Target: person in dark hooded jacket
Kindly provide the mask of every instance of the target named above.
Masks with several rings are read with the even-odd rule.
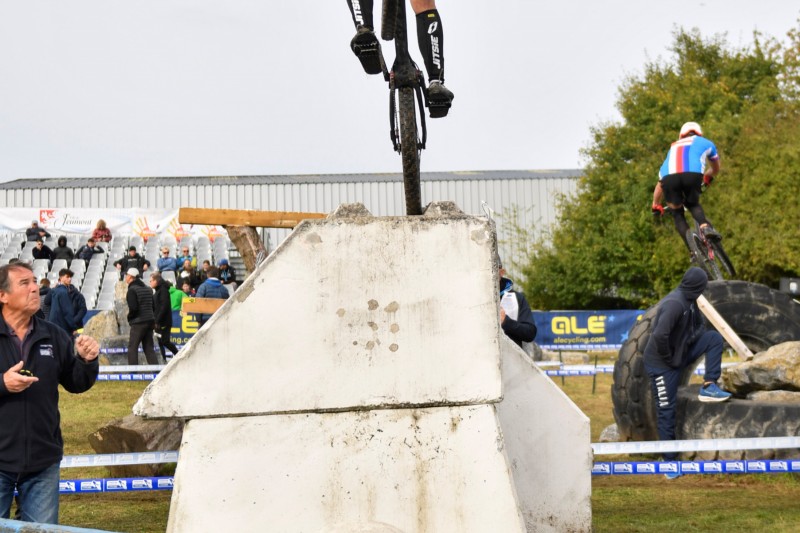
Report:
[[[674,440],[677,393],[683,371],[705,354],[705,367],[704,382],[699,393],[699,401],[718,402],[729,400],[731,394],[719,388],[716,383],[721,374],[721,359],[723,348],[723,338],[717,331],[705,329],[703,317],[696,302],[708,284],[707,274],[701,268],[691,267],[685,274],[678,288],[672,291],[658,303],[658,309],[651,328],[651,333],[644,350],[644,363],[652,384],[657,410],[657,427],[660,440]],[[675,460],[677,453],[664,453],[664,460]]]
[[[68,246],[67,242],[67,238],[64,236],[60,236],[57,241],[57,247],[53,251],[52,259],[66,259],[70,264],[74,257],[74,253],[71,247]]]

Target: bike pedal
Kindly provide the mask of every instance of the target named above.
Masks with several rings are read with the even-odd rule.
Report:
[[[376,41],[362,44],[357,42],[353,42],[352,49],[359,60],[365,72],[371,75],[383,73],[385,68],[380,43]]]
[[[451,106],[451,102],[435,102],[429,101],[428,105],[429,109],[429,114],[431,118],[441,118],[446,117],[448,113]]]

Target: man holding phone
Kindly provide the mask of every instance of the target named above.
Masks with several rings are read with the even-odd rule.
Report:
[[[30,266],[24,263],[14,263],[0,267],[0,381],[0,507],[0,518],[9,518],[14,492],[18,491],[19,515],[24,522],[58,523],[60,464],[63,457],[63,440],[61,434],[58,407],[58,387],[60,383],[69,393],[81,393],[92,387],[98,374],[99,344],[92,338],[81,334],[73,344],[72,338],[59,327],[35,316],[40,304],[38,285]]]

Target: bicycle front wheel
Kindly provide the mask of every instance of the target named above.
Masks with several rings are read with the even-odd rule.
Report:
[[[699,267],[705,270],[711,280],[722,280],[723,278],[718,266],[709,256],[707,247],[705,243],[698,234],[690,229],[686,234],[686,239],[690,249]]]
[[[420,154],[415,105],[415,92],[413,87],[401,87],[399,91],[399,108],[400,142],[406,203],[406,215],[422,215],[420,180]]]
[[[737,275],[734,267],[723,247],[721,242],[716,240],[708,240],[709,244],[714,252],[715,259],[722,268],[720,269],[725,272],[728,279],[735,279]]]

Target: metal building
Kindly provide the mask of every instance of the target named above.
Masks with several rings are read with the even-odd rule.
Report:
[[[307,212],[330,212],[342,203],[362,202],[375,216],[392,216],[404,214],[404,198],[401,174],[348,174],[341,175],[261,176],[23,179],[0,184],[0,207],[77,208],[167,208],[194,207]],[[513,246],[506,242],[510,237],[503,228],[509,223],[505,220],[513,211],[516,217],[516,226],[531,229],[531,236],[537,236],[556,219],[556,198],[560,195],[572,195],[583,172],[579,169],[555,170],[447,172],[421,173],[423,205],[431,201],[452,200],[467,214],[482,215],[481,203],[485,202],[497,213],[502,255],[518,258],[524,253],[524,242]],[[276,246],[288,234],[288,230],[271,229],[263,236],[270,247]]]

